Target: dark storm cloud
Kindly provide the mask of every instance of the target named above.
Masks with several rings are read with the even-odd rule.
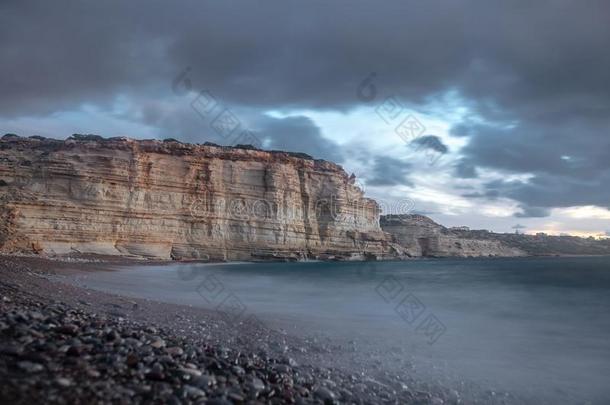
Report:
[[[610,56],[605,51],[610,30],[607,20],[610,5],[605,2],[587,2],[586,6],[577,3],[537,2],[490,3],[485,1],[429,2],[385,2],[381,5],[368,2],[340,1],[276,2],[180,2],[134,1],[125,6],[123,2],[71,2],[63,4],[40,2],[4,2],[1,9],[3,107],[12,99],[17,112],[36,106],[52,97],[81,103],[99,95],[135,90],[146,85],[154,86],[170,72],[177,73],[187,66],[192,67],[193,80],[199,86],[222,90],[222,96],[232,102],[252,105],[324,107],[335,108],[356,103],[356,85],[372,71],[378,72],[379,85],[413,102],[450,88],[458,89],[466,96],[493,105],[526,111],[541,102],[557,102],[557,95],[607,100],[610,73],[608,67]]]
[[[127,6],[124,14],[110,4],[85,1],[60,4],[42,1],[23,2],[5,1],[0,6],[0,110],[4,116],[26,115],[52,112],[75,108],[83,104],[110,103],[120,92],[141,91],[153,85],[153,80],[163,80],[172,71],[167,69],[167,63],[162,52],[161,35],[152,36],[137,23],[136,18],[138,10],[152,17],[148,24],[159,24],[162,16],[154,16],[149,7]]]
[[[468,179],[477,178],[478,176],[476,169],[476,167],[463,160],[459,160],[454,166],[454,172],[457,177],[462,178]]]
[[[230,110],[239,123],[239,127],[229,136],[225,136],[214,129],[213,122],[215,117],[222,112],[223,108],[218,108],[209,117],[198,114],[190,105],[193,96],[175,100],[171,103],[155,101],[145,101],[140,104],[137,113],[146,124],[161,129],[162,138],[172,137],[190,143],[214,142],[223,145],[229,144],[234,139],[238,139],[243,130],[251,132],[254,136],[258,147],[264,146],[265,149],[286,150],[308,154],[317,159],[323,159],[339,163],[344,160],[344,154],[340,146],[333,141],[322,136],[320,129],[310,118],[302,116],[291,116],[283,118],[272,117],[267,115],[255,114],[246,110]]]
[[[490,168],[535,175],[529,183],[497,187],[485,193],[514,198],[524,204],[525,210],[582,203],[608,206],[610,110],[610,28],[610,3],[605,1],[571,2],[566,1],[510,2],[468,1],[361,2],[341,0],[297,2],[194,2],[129,1],[32,2],[3,1],[0,10],[0,117],[33,116],[92,105],[109,109],[118,95],[156,101],[161,112],[169,110],[162,101],[174,96],[170,81],[184,68],[191,67],[190,79],[196,89],[207,88],[220,96],[228,105],[264,110],[292,108],[347,109],[363,102],[355,93],[360,82],[374,70],[378,94],[396,94],[416,107],[450,90],[468,102],[478,119],[467,118],[450,133],[470,137],[461,174],[472,175],[470,168]],[[260,123],[271,144],[290,149],[307,149],[312,155],[340,159],[335,144],[326,141],[314,126],[299,118]],[[185,140],[213,137],[190,118],[156,116],[151,105],[147,116],[133,115],[133,121],[157,122],[161,131]]]
[[[527,181],[487,184],[486,193],[496,197],[501,196],[515,199],[524,205],[524,212],[549,212],[539,211],[537,207],[564,207],[580,205],[597,205],[603,207],[610,206],[610,127],[610,118],[585,118],[581,116],[556,116],[554,121],[544,120],[524,120],[512,129],[500,129],[487,126],[481,126],[472,129],[473,136],[465,150],[465,157],[462,164],[486,168],[499,169],[515,173],[528,173],[534,176]]]
[[[412,182],[407,178],[411,168],[409,163],[401,160],[385,156],[378,156],[373,159],[373,165],[371,170],[364,175],[367,185],[376,186],[388,186],[405,185],[412,186]]]
[[[445,154],[449,151],[447,147],[440,139],[440,138],[434,135],[424,135],[426,136],[421,136],[410,143],[414,145],[418,148],[422,148],[431,150],[437,152],[441,154]]]
[[[335,162],[342,162],[344,158],[343,152],[340,146],[334,142],[322,136],[318,127],[314,124],[312,120],[306,117],[300,116],[282,118],[264,117],[255,120],[253,130],[258,138],[259,138],[267,145],[267,149],[284,150],[289,150],[295,152],[300,152],[308,154],[315,158],[323,159]]]
[[[550,210],[547,208],[538,207],[524,206],[521,211],[515,214],[515,217],[522,218],[535,218],[546,217],[550,215]]]

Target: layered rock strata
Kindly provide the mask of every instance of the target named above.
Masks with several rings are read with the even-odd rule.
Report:
[[[211,144],[195,145],[169,141],[74,136],[65,141],[38,137],[24,138],[6,134],[0,141],[0,251],[51,254],[87,253],[161,259],[245,260],[262,259],[293,259],[309,258],[342,259],[387,258],[395,253],[389,238],[379,227],[379,210],[375,201],[368,199],[341,167],[331,162],[313,159],[307,155],[264,151],[245,146],[223,147]]]
[[[438,224],[426,216],[413,214],[411,215],[389,215],[381,216],[380,224],[383,230],[393,235],[395,242],[402,246],[408,255],[414,257],[422,256],[433,257],[464,257],[523,256],[527,253],[518,248],[510,246],[498,240],[468,237],[468,233],[457,233]]]

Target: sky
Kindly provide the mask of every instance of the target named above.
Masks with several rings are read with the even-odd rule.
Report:
[[[525,232],[569,233],[596,237],[610,233],[610,1],[381,1],[129,1],[4,1],[0,3],[0,131],[24,136],[39,135],[63,139],[76,132],[137,138],[173,138],[190,143],[214,142],[220,144],[255,143],[264,148],[296,151],[336,162],[355,175],[368,196],[378,200],[386,212],[424,214],[445,225],[511,232],[520,224]]]

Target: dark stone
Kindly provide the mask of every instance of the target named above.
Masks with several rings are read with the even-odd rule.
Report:
[[[164,380],[165,378],[164,369],[162,365],[158,363],[155,363],[152,368],[150,372],[146,374],[146,377],[151,380],[160,381]]]
[[[319,398],[326,404],[334,404],[335,402],[336,395],[330,390],[324,387],[319,387],[315,392],[314,394]]]
[[[66,353],[68,356],[72,356],[75,357],[80,356],[82,350],[80,346],[74,346],[74,345],[69,347]]]
[[[126,364],[130,367],[136,367],[139,362],[139,357],[136,355],[132,353],[133,354],[129,354],[126,359]]]
[[[116,330],[111,330],[105,335],[105,339],[108,341],[112,341],[120,339],[120,336]]]
[[[71,324],[67,324],[60,326],[57,330],[59,333],[67,335],[76,335],[79,329],[77,325]]]
[[[203,376],[193,377],[191,380],[190,384],[196,387],[205,389],[213,385],[215,381],[213,377],[206,375],[201,375]]]

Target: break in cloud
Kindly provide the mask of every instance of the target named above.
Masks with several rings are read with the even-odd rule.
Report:
[[[251,129],[268,148],[298,151],[339,162],[364,178],[371,192],[384,197],[408,194],[416,200],[420,211],[438,212],[436,219],[507,230],[519,219],[531,229],[605,233],[610,196],[610,38],[610,3],[603,1],[488,2],[484,1],[401,1],[377,3],[365,1],[274,1],[176,2],[142,1],[21,2],[8,0],[0,5],[0,123],[6,132],[64,137],[76,132],[143,137],[171,137],[194,142],[223,142],[189,107],[190,93],[175,94],[170,81],[188,66],[193,90],[209,89],[236,113],[243,125]],[[437,152],[432,166],[419,149],[405,143],[373,111],[385,98],[394,94],[425,124],[428,137],[415,141]],[[356,97],[357,86],[372,72],[376,73],[374,101]],[[349,153],[358,148],[361,157]]]

